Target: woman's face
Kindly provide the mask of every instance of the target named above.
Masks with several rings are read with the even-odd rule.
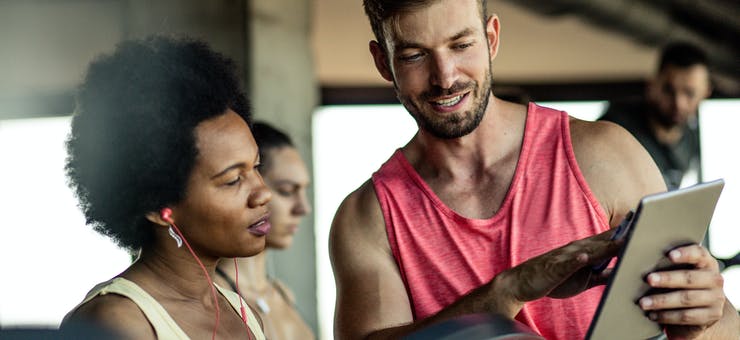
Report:
[[[202,122],[195,129],[197,153],[194,169],[189,177],[185,199],[172,207],[173,212],[172,217],[193,249],[202,255],[218,257],[245,257],[254,255],[264,250],[266,235],[270,230],[267,202],[271,199],[271,194],[256,168],[259,163],[258,149],[248,125],[240,116],[230,109],[224,114]]]
[[[310,179],[306,166],[297,150],[293,147],[286,146],[272,149],[267,152],[266,157],[270,157],[269,168],[263,170],[263,175],[266,183],[272,192],[272,199],[269,204],[271,215],[270,220],[272,228],[267,237],[267,247],[282,249],[289,247],[292,243],[294,234],[297,230],[302,218],[312,210],[306,194]]]

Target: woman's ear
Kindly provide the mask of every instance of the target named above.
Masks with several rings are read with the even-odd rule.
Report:
[[[160,212],[149,212],[145,215],[146,219],[155,224],[166,227],[170,225],[171,222],[164,219],[163,214]]]

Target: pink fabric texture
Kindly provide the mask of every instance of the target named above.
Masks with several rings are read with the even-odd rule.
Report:
[[[444,204],[421,178],[399,150],[371,177],[383,213],[390,246],[407,289],[415,319],[423,319],[436,313],[473,289],[486,283],[498,273],[543,253],[572,241],[604,231],[609,228],[608,220],[596,199],[588,187],[576,163],[571,143],[568,114],[530,103],[528,110],[521,152],[514,177],[500,209],[490,219],[470,219],[459,215]],[[527,304],[516,318],[548,339],[584,339],[603,290],[602,286],[568,299],[543,298]]]

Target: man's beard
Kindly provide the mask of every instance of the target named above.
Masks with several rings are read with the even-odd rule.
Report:
[[[667,113],[663,112],[658,104],[654,103],[649,103],[648,114],[653,120],[655,122],[662,127],[668,129],[680,126],[686,125],[689,121],[683,121],[683,117],[681,118],[682,120],[677,121],[672,113]]]
[[[441,139],[452,139],[459,138],[468,134],[476,129],[484,116],[489,101],[492,82],[492,76],[489,68],[485,79],[483,85],[479,87],[477,82],[473,81],[462,83],[456,83],[448,89],[443,89],[435,86],[429,91],[422,93],[419,97],[422,103],[417,104],[408,96],[404,96],[398,95],[399,100],[410,113],[420,127],[422,129]],[[443,117],[436,117],[432,115],[424,115],[420,107],[433,98],[438,98],[443,96],[461,92],[469,89],[473,89],[467,94],[474,100],[472,109],[461,113],[451,113],[447,116]]]

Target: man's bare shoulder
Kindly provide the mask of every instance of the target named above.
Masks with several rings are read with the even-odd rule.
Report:
[[[665,191],[665,185],[658,169],[651,157],[638,141],[627,131],[619,125],[605,121],[590,122],[571,118],[570,124],[572,144],[578,165],[591,190],[596,196],[612,221],[612,225],[619,222],[625,212],[635,207],[640,198],[648,194]]]
[[[384,240],[387,248],[387,241],[383,217],[374,187],[371,180],[367,180],[364,184],[347,196],[340,206],[333,221],[330,235],[331,239],[338,237],[346,240],[344,242],[352,240],[356,241],[369,242],[376,245],[382,245]]]
[[[342,282],[350,282],[368,275],[391,272],[397,273],[390,247],[380,206],[371,180],[368,180],[342,202],[333,221],[329,237],[329,247],[330,259],[334,267],[338,285]]]
[[[339,339],[348,339],[365,338],[370,334],[378,330],[412,322],[413,318],[408,296],[398,268],[392,256],[381,210],[372,181],[368,180],[344,200],[335,216],[330,233],[329,251],[337,287],[337,301],[335,315],[335,336]]]
[[[620,162],[624,161],[633,162],[638,162],[642,160],[634,160],[635,153],[639,156],[644,150],[637,140],[627,131],[619,125],[606,121],[597,121],[593,122],[570,118],[571,137],[573,146],[577,156],[588,160],[604,162]]]
[[[155,339],[156,335],[153,328],[144,314],[138,306],[133,301],[126,297],[116,294],[99,295],[81,306],[66,317],[61,327],[63,328],[68,325],[91,323],[112,331],[121,335],[126,339]]]

